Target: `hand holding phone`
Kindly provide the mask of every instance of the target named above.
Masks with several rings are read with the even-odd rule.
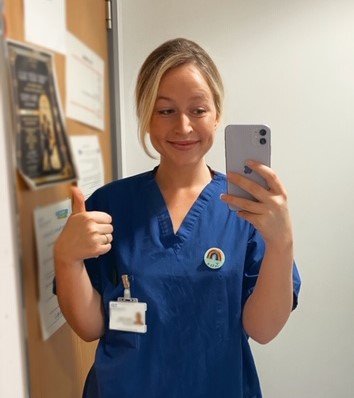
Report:
[[[262,177],[247,166],[247,160],[253,160],[266,165],[270,168],[271,148],[271,130],[267,125],[228,125],[225,129],[225,144],[226,166],[227,173],[228,171],[236,172],[254,181],[268,190],[266,182]],[[245,191],[236,185],[232,184],[228,181],[228,194],[252,200],[256,200],[251,194]],[[237,210],[234,206],[229,206],[233,210]]]

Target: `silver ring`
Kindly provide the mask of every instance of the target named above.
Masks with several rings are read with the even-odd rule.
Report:
[[[104,244],[109,244],[109,238],[107,234],[105,234],[106,239],[106,243]]]

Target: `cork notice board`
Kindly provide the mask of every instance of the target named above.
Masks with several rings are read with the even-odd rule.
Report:
[[[21,262],[23,282],[23,293],[27,331],[27,342],[30,387],[30,397],[35,398],[76,398],[81,397],[83,384],[93,360],[96,343],[85,343],[73,333],[67,323],[63,326],[47,340],[43,341],[41,331],[38,307],[38,277],[36,245],[33,221],[33,212],[36,207],[49,205],[69,197],[71,182],[64,182],[37,190],[30,190],[19,174],[16,183],[20,235],[21,239],[18,245]],[[105,107],[104,119],[105,131],[99,130],[65,117],[66,130],[68,135],[94,135],[98,137],[103,155],[104,164],[105,182],[109,182],[112,178],[111,145],[109,114],[108,56],[107,52],[106,5],[104,0],[66,0],[66,18],[67,30],[75,36],[104,60],[104,95]],[[6,25],[6,38],[30,44],[25,42],[24,19],[24,0],[5,0],[4,14]],[[65,116],[65,55],[54,52],[54,59],[59,89],[59,93]]]

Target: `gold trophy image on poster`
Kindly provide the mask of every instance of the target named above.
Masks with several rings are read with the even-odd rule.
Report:
[[[44,94],[42,94],[39,99],[39,124],[40,138],[42,154],[42,161],[41,166],[43,174],[47,173],[51,173],[54,171],[60,171],[62,167],[62,163],[58,147],[58,141],[55,135],[53,124],[53,120],[50,103],[48,97]]]

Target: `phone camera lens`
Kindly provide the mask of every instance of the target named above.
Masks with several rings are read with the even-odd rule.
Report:
[[[260,142],[261,145],[265,145],[267,141],[266,138],[260,138],[259,142]]]
[[[267,133],[268,132],[264,129],[261,129],[259,132],[259,133],[261,136],[265,136]]]

